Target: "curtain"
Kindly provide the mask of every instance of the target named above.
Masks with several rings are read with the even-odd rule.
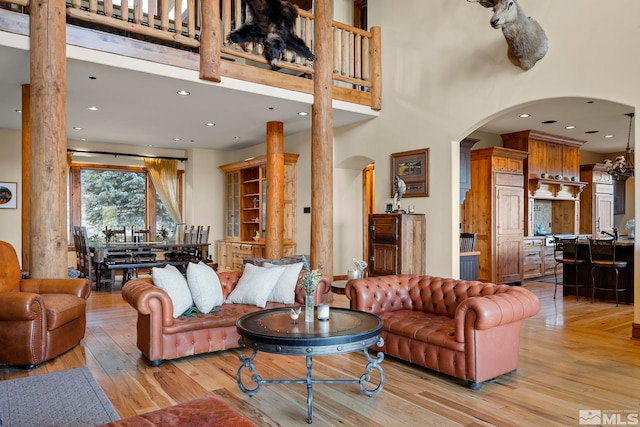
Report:
[[[170,216],[176,224],[182,224],[182,215],[179,208],[179,201],[177,165],[177,160],[148,158],[144,158],[144,162],[152,182],[162,202],[167,209]]]
[[[73,152],[67,152],[67,174],[69,173],[73,160]]]

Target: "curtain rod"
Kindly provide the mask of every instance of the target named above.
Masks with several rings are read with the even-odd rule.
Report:
[[[67,149],[68,152],[77,153],[99,154],[106,155],[112,155],[115,157],[122,156],[144,158],[150,158],[163,159],[183,161],[187,161],[189,158],[172,157],[168,156],[158,156],[137,154],[123,153],[113,152],[97,151],[85,150]]]

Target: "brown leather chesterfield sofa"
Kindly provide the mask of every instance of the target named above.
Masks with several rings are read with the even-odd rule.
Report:
[[[417,275],[393,275],[351,280],[346,284],[345,293],[350,300],[350,308],[378,314],[384,321],[382,336],[385,345],[377,349],[388,355],[467,381],[469,388],[476,390],[482,388],[482,382],[516,370],[518,365],[519,336],[523,320],[537,314],[539,310],[539,301],[533,293],[521,287]]]
[[[16,252],[12,245],[0,240],[0,365],[15,365],[30,369],[63,353],[77,345],[85,335],[86,323],[86,302],[91,292],[90,282],[86,279],[23,279]]]
[[[158,366],[165,360],[240,347],[238,341],[240,337],[236,329],[236,321],[245,314],[262,309],[258,306],[243,304],[222,304],[213,312],[205,314],[198,313],[193,317],[181,316],[173,318],[173,305],[167,293],[153,284],[152,277],[130,280],[122,289],[122,298],[138,311],[137,330],[137,346],[151,366]],[[235,287],[242,275],[241,271],[217,272],[225,300]],[[322,276],[315,294],[315,305],[320,304],[323,295],[329,292],[331,283],[328,278]],[[300,280],[307,271],[301,270],[296,288],[296,304],[304,305],[305,291],[300,288]],[[268,302],[265,308],[282,307],[286,304]]]

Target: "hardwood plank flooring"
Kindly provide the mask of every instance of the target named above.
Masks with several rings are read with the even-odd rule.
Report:
[[[553,298],[553,284],[537,282],[524,285],[540,298],[543,307],[537,316],[525,321],[521,335],[520,366],[517,372],[505,375],[485,384],[480,391],[470,391],[461,381],[388,357],[381,363],[385,373],[385,384],[382,392],[370,399],[355,385],[318,384],[314,388],[313,426],[568,426],[579,425],[579,410],[619,411],[624,422],[626,415],[640,413],[640,341],[630,339],[634,306],[597,301],[592,304],[583,298],[576,302],[575,297]],[[86,337],[81,344],[65,354],[30,371],[0,366],[0,380],[10,379],[87,366],[91,371],[122,418],[151,411],[208,395],[220,398],[261,426],[297,426],[306,424],[306,386],[298,384],[267,384],[252,399],[241,392],[235,382],[241,350],[236,349],[164,362],[160,367],[152,368],[143,361],[136,346],[136,311],[123,301],[117,286],[115,290],[94,291],[89,299]],[[314,378],[359,378],[364,372],[365,359],[361,352],[346,355],[317,357],[313,359]],[[259,353],[255,361],[257,372],[264,378],[303,378],[305,374],[304,358]],[[348,307],[348,299],[336,294],[331,305]]]

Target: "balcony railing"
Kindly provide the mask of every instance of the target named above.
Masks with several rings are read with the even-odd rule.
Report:
[[[71,0],[67,3],[67,14],[70,22],[79,25],[84,24],[98,30],[114,29],[125,35],[129,33],[144,37],[145,41],[156,41],[178,48],[190,50],[200,54],[200,74],[203,79],[218,81],[225,76],[253,81],[251,73],[241,72],[225,73],[234,65],[247,65],[269,70],[269,66],[262,55],[262,44],[230,44],[226,36],[242,24],[244,19],[240,0]],[[334,97],[368,106],[379,111],[381,104],[380,29],[374,26],[369,32],[333,21],[333,61]],[[313,63],[287,50],[284,58],[277,63],[277,74],[295,76],[305,80],[312,79],[314,74]],[[295,32],[313,52],[314,47],[313,32],[314,14],[299,9],[299,16],[296,21]],[[29,0],[9,0],[10,10],[16,10],[16,4],[28,12]],[[293,89],[308,91],[311,86],[298,83]],[[285,88],[292,85],[284,80],[275,84]],[[269,82],[269,79],[262,78],[260,82]],[[226,65],[221,69],[223,61]]]

